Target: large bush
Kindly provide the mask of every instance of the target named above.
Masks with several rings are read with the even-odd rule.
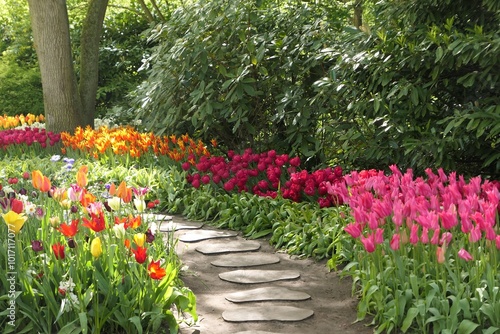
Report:
[[[309,102],[315,93],[312,88],[313,83],[325,75],[327,67],[322,58],[321,50],[334,41],[346,17],[345,9],[295,2],[271,1],[264,4],[240,0],[234,1],[200,1],[187,8],[179,8],[166,23],[152,29],[150,39],[158,44],[147,63],[150,67],[148,78],[137,92],[138,118],[142,118],[149,130],[171,133],[197,133],[206,140],[216,137],[221,145],[235,150],[251,146],[259,150],[274,149],[283,152],[293,152],[308,157],[315,156],[321,160],[324,142],[321,132],[321,112]]]
[[[406,0],[396,2],[380,1],[373,8],[377,22],[370,32],[350,31],[343,34],[343,42],[332,47],[330,56],[337,61],[330,69],[329,75],[316,83],[318,91],[317,100],[321,101],[324,109],[331,112],[330,120],[324,125],[331,128],[333,148],[342,148],[338,157],[343,164],[354,166],[384,167],[394,162],[403,167],[413,167],[420,171],[429,166],[440,166],[468,174],[484,173],[488,175],[500,173],[500,86],[500,37],[498,33],[500,18],[498,5],[493,1],[422,1]]]
[[[0,115],[15,115],[21,113],[43,114],[44,107],[43,104],[43,98],[40,75],[38,68],[34,67],[24,67],[20,66],[14,62],[8,61],[4,61],[0,56],[0,95],[2,99],[0,106]]]

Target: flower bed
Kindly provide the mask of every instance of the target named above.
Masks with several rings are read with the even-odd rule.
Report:
[[[95,202],[110,205],[111,212],[103,210],[106,229],[95,232],[103,222],[89,210],[91,195],[85,195],[77,200],[77,213],[72,213],[58,196],[47,197],[45,192],[35,198],[21,200],[25,213],[34,209],[28,203],[42,200],[53,216],[57,212],[64,224],[52,228],[47,218],[41,218],[41,224],[53,232],[45,242],[25,225],[17,237],[31,233],[37,238],[25,239],[21,254],[49,258],[63,269],[54,270],[54,277],[35,289],[31,297],[43,301],[52,323],[60,312],[49,308],[51,301],[43,299],[45,283],[50,287],[46,294],[59,302],[68,298],[58,292],[59,284],[85,302],[85,292],[78,295],[63,273],[75,264],[63,262],[71,257],[84,264],[83,272],[104,261],[96,271],[116,284],[130,277],[141,277],[152,290],[164,268],[168,274],[168,260],[158,262],[162,247],[149,245],[146,258],[143,247],[148,234],[143,224],[134,227],[135,212],[143,210],[146,203],[141,202],[142,187],[150,186],[161,199],[160,207],[198,219],[209,221],[220,227],[241,230],[249,237],[256,238],[269,235],[271,243],[293,254],[327,259],[331,270],[343,265],[342,274],[353,278],[353,293],[359,296],[358,319],[373,316],[377,332],[458,333],[494,333],[500,330],[500,268],[499,183],[475,177],[468,180],[454,173],[426,170],[426,177],[415,177],[410,169],[403,174],[396,166],[390,166],[391,174],[376,170],[352,171],[344,175],[340,167],[310,171],[300,170],[300,159],[272,152],[254,153],[250,148],[241,154],[230,152],[225,156],[212,156],[205,145],[187,137],[164,137],[160,140],[170,145],[164,160],[160,162],[161,155],[150,134],[144,136],[129,128],[119,130],[94,132],[77,130],[74,137],[66,137],[66,166],[55,174],[63,181],[57,188],[73,189],[68,175],[73,169],[74,158],[94,157],[101,162],[119,161],[116,155],[133,162],[136,194],[125,185],[103,190],[103,177],[88,193],[97,194]],[[113,308],[109,319],[97,319],[88,303],[88,313],[84,318],[82,308],[71,320],[60,318],[67,315],[63,311],[55,323],[67,326],[81,326],[83,319],[93,325],[122,326]],[[35,177],[22,178],[15,175],[2,175],[12,187],[30,181],[40,190],[47,182],[35,173]],[[156,320],[132,315],[126,324],[147,328],[167,319]],[[185,289],[177,305],[192,311],[194,297]],[[119,164],[115,164],[113,180],[117,185],[128,176]],[[111,267],[106,252],[112,244],[111,252],[126,257]],[[5,214],[19,209],[20,203],[6,196]],[[131,250],[119,238],[113,220],[122,225]],[[126,298],[142,300],[147,297],[137,289]],[[97,281],[91,285],[93,297],[103,291]],[[121,276],[116,268],[126,271],[125,263],[136,269]],[[171,302],[161,313],[174,322],[170,316]],[[76,248],[67,248],[75,230]],[[30,284],[45,278],[30,277]],[[11,213],[4,220],[19,219]],[[148,200],[155,205],[154,197],[148,193]],[[42,246],[45,253],[33,253]],[[102,295],[96,302],[108,302]],[[76,223],[70,218],[74,215],[79,217]],[[81,172],[76,184],[80,181],[85,173]],[[36,211],[29,219],[36,221]],[[152,169],[159,164],[162,170]],[[140,166],[148,166],[144,173]],[[10,283],[4,280],[2,287]]]
[[[175,242],[171,237],[167,241],[148,222],[149,216],[146,210],[154,208],[159,201],[149,200],[147,204],[148,188],[129,187],[124,181],[116,186],[112,183],[107,187],[91,187],[95,192],[90,191],[88,183],[88,166],[81,166],[70,184],[57,183],[57,187],[40,171],[26,172],[18,177],[10,177],[0,192],[0,201],[3,211],[2,237],[0,242],[7,251],[0,254],[0,262],[7,265],[6,275],[1,276],[0,307],[7,312],[1,323],[4,333],[25,332],[118,333],[158,332],[161,328],[169,328],[171,332],[176,332],[178,327],[178,316],[173,312],[188,312],[196,321],[196,300],[192,292],[183,286],[178,277],[180,265],[174,250]]]

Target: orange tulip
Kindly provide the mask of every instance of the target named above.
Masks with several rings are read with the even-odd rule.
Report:
[[[88,166],[84,165],[80,167],[80,168],[76,175],[77,183],[81,188],[85,188],[87,186],[88,182],[87,174],[88,172]]]
[[[39,190],[43,192],[48,192],[51,188],[51,183],[49,179],[45,176],[38,170],[36,170],[32,172],[32,184],[34,188]]]
[[[149,264],[148,268],[148,272],[151,278],[155,279],[156,280],[161,280],[166,274],[166,270],[160,267],[160,261],[158,260],[157,262],[153,261]]]
[[[116,191],[116,195],[122,199],[124,203],[129,203],[132,199],[132,189],[127,187],[125,181],[122,181]]]

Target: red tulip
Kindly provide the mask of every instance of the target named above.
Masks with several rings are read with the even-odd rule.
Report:
[[[105,222],[104,215],[102,212],[98,214],[91,213],[91,218],[90,220],[85,217],[81,218],[84,222],[82,225],[91,229],[95,232],[99,232],[105,229]]]
[[[79,220],[77,219],[73,219],[70,225],[64,224],[60,224],[58,229],[57,230],[67,237],[71,237],[75,236],[78,231],[78,226]]]
[[[54,254],[56,258],[57,259],[61,259],[61,260],[65,258],[64,245],[61,244],[61,243],[57,243],[53,245],[52,244],[52,249]]]
[[[136,261],[141,264],[145,262],[147,255],[147,249],[144,247],[137,247],[137,249],[132,249],[132,251],[134,254]]]

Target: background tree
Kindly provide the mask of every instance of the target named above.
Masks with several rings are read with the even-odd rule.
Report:
[[[98,50],[101,31],[108,0],[90,0],[86,17],[83,25],[81,47],[81,77],[78,85],[73,64],[67,7],[66,1],[52,0],[28,0],[34,41],[41,73],[47,130],[56,132],[67,131],[72,131],[78,126],[93,125],[97,87],[98,73]]]

